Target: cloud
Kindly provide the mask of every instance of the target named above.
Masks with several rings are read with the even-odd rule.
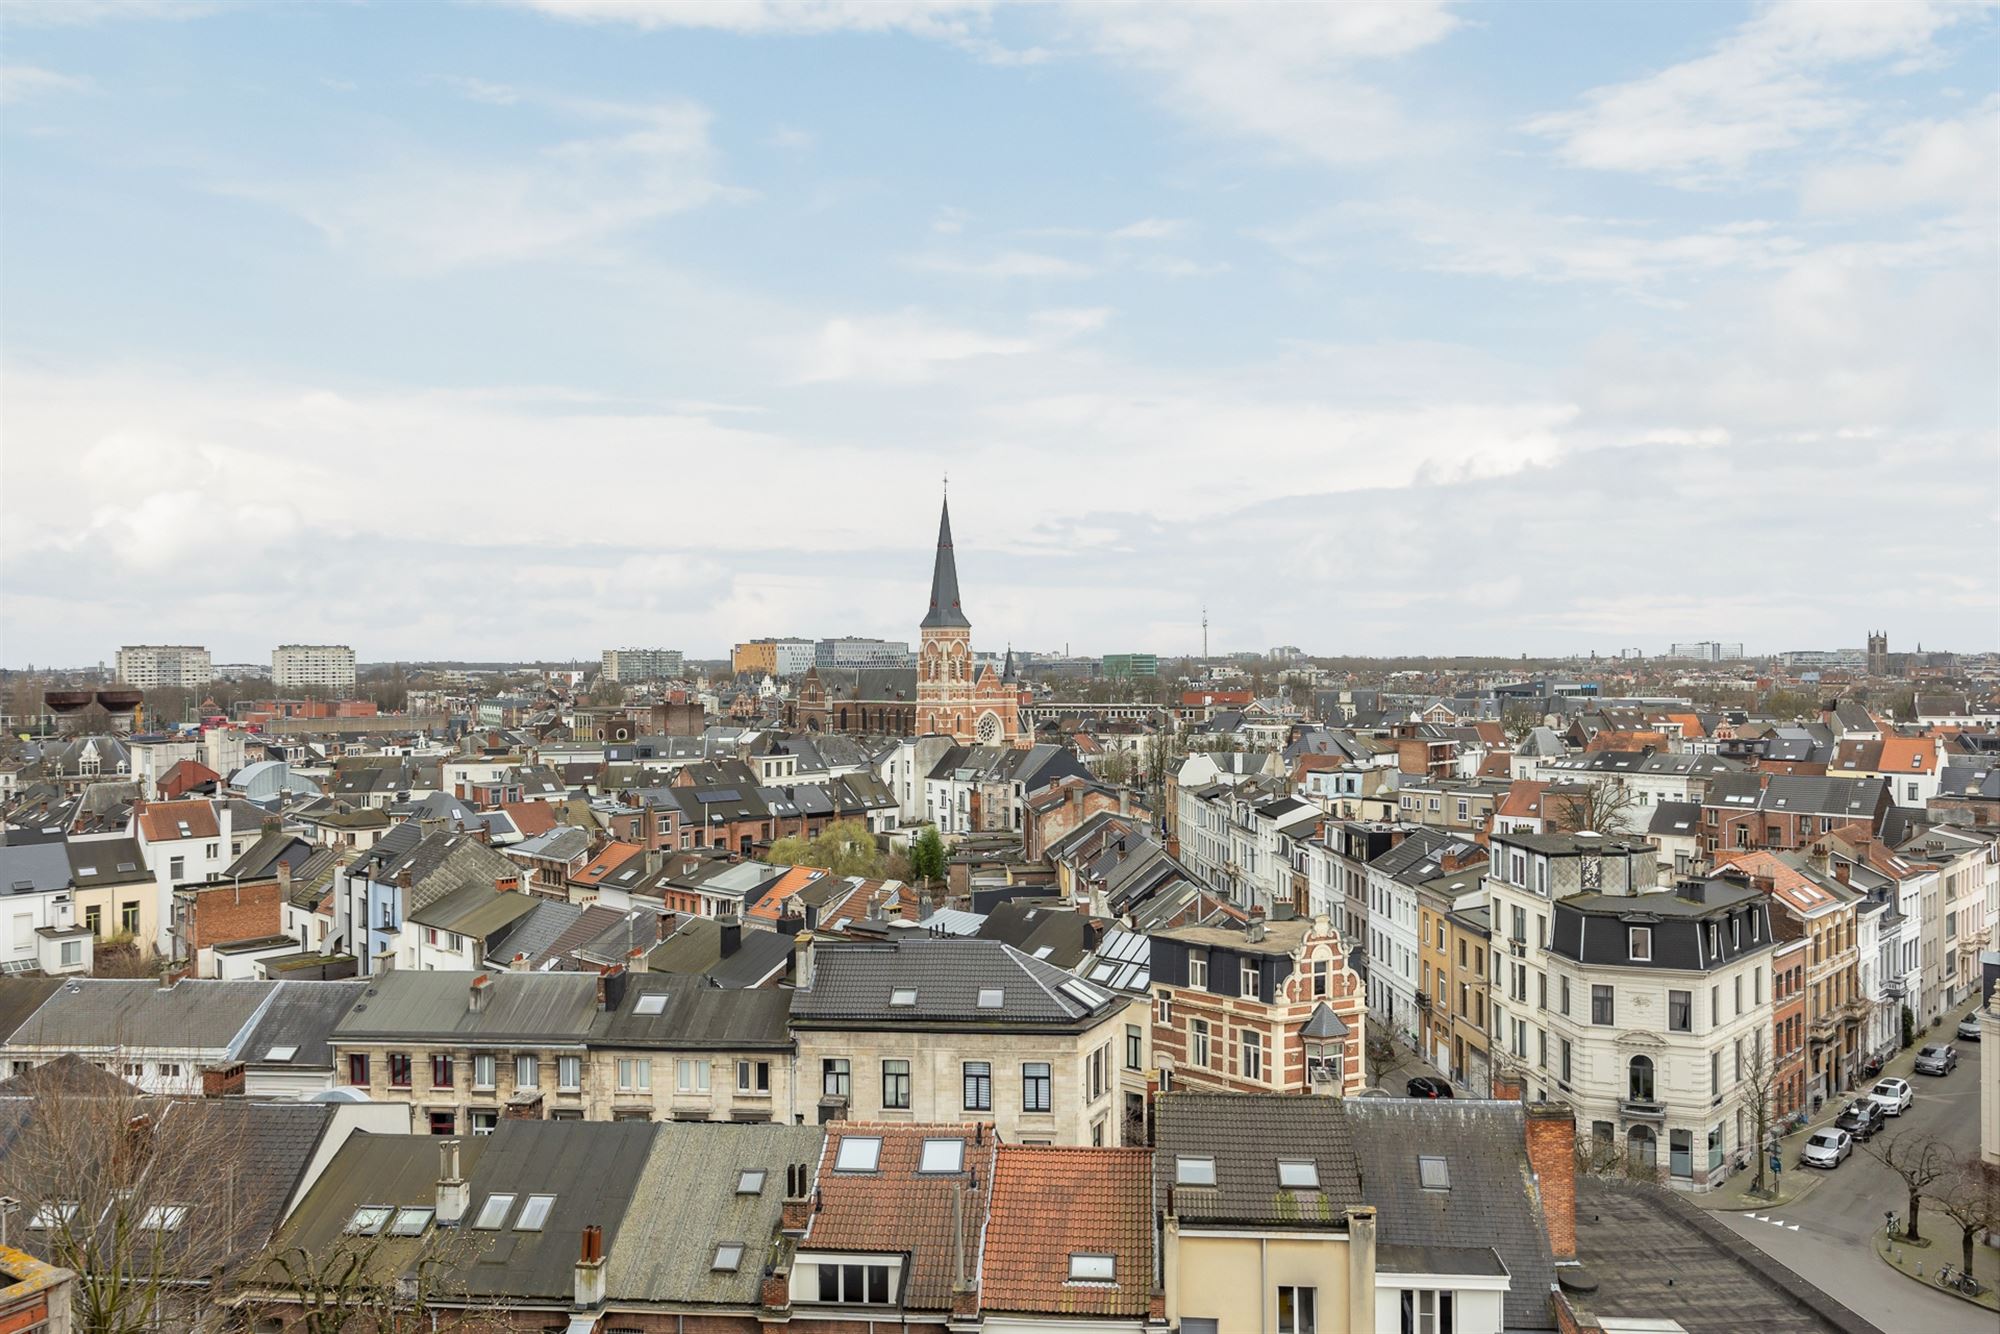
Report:
[[[765,143],[769,146],[792,152],[803,152],[816,146],[819,138],[814,132],[779,123],[766,138]]]
[[[501,0],[506,3],[569,21],[624,24],[645,30],[702,29],[752,36],[814,36],[842,32],[909,35],[951,44],[992,64],[1033,65],[1048,60],[1050,53],[1039,47],[1009,48],[986,34],[992,0]]]
[[[1933,37],[1948,27],[1979,15],[1987,4],[1788,0],[1765,8],[1704,54],[1634,81],[1595,88],[1584,94],[1581,107],[1531,118],[1526,129],[1555,141],[1558,158],[1575,167],[1655,174],[1684,185],[1699,185],[1742,173],[1752,161],[1856,122],[1865,108],[1860,99],[1829,82],[1834,71],[1842,65],[1889,63],[1900,72],[1937,58]]]
[[[858,381],[876,383],[905,384],[928,380],[943,366],[985,358],[1022,356],[1036,348],[1034,339],[1022,336],[1004,336],[943,324],[914,310],[872,318],[838,318],[827,321],[804,349],[797,378],[802,383]]]
[[[1182,219],[1146,218],[1115,229],[1109,233],[1111,239],[1124,241],[1141,240],[1160,240],[1171,239],[1180,235],[1187,229],[1187,222]]]
[[[1097,272],[1092,266],[1056,256],[1027,251],[1011,250],[977,258],[937,252],[920,253],[910,261],[914,267],[935,273],[991,279],[1048,279],[1071,280],[1091,277]]]
[[[632,105],[544,100],[560,117],[592,123],[599,132],[486,161],[411,152],[352,174],[226,185],[221,192],[278,206],[306,220],[337,247],[361,252],[391,267],[438,271],[588,251],[635,227],[716,201],[731,192],[717,180],[707,109],[688,101]],[[494,85],[477,100],[506,109]]]
[[[1914,210],[1963,211],[1990,218],[1996,214],[1996,195],[2000,195],[2000,99],[1989,99],[1974,111],[1959,119],[1915,121],[1898,127],[1885,136],[1880,153],[1872,160],[1848,161],[1819,167],[1807,173],[1802,188],[1802,208],[1811,213],[1849,215]]]
[[[90,80],[28,65],[0,65],[0,104],[12,104],[53,93],[79,93],[91,91],[94,86]]]

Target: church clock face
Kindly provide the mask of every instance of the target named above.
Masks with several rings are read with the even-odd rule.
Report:
[[[1002,730],[1000,720],[995,713],[988,711],[981,715],[977,724],[977,736],[980,743],[986,745],[996,744],[1000,739]]]

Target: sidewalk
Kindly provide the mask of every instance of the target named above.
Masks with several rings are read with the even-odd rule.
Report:
[[[1928,1247],[1914,1246],[1902,1241],[1892,1241],[1878,1234],[1873,1243],[1874,1252],[1888,1265],[1912,1280],[1959,1299],[1991,1310],[2000,1311],[2000,1250],[1982,1244],[1974,1247],[1974,1277],[1987,1289],[1977,1298],[1936,1284],[1935,1277],[1941,1265],[1949,1264],[1956,1268],[1962,1257],[1962,1248],[1955,1227],[1947,1223],[1945,1231],[1937,1232],[1935,1223],[1927,1223],[1922,1230],[1930,1234]]]

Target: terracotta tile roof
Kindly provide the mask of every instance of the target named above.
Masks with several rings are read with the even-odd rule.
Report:
[[[1617,730],[1606,728],[1593,735],[1584,749],[1590,752],[1607,750],[1624,751],[1637,751],[1650,747],[1660,750],[1667,750],[1670,739],[1663,733],[1655,730]]]
[[[1934,741],[1927,737],[1897,737],[1883,738],[1879,772],[1883,774],[1930,773],[1936,770],[1937,755]]]
[[[1544,795],[1551,785],[1547,782],[1528,780],[1515,780],[1494,812],[1497,816],[1526,819],[1542,817],[1541,806]]]
[[[585,884],[600,884],[609,873],[644,851],[640,845],[614,841],[607,844],[595,858],[573,877],[575,881]]]
[[[554,831],[558,823],[552,803],[541,801],[526,801],[513,803],[503,803],[500,808],[511,820],[524,837],[534,837]]]
[[[219,826],[213,805],[207,799],[151,803],[140,814],[139,819],[142,836],[148,842],[167,842],[185,839],[212,839],[219,836]]]
[[[1679,724],[1681,728],[1681,734],[1684,739],[1705,739],[1707,734],[1698,714],[1670,712],[1662,715],[1663,720]]]
[[[747,917],[753,920],[775,922],[780,917],[784,902],[803,889],[825,877],[829,872],[821,868],[796,866],[788,869],[747,912]]]
[[[1482,778],[1507,778],[1511,771],[1511,757],[1505,750],[1489,754],[1482,759],[1478,775]]]
[[[1146,1315],[1152,1286],[1152,1155],[1149,1149],[1004,1145],[999,1148],[993,1176],[991,1214],[986,1227],[981,1263],[981,1306],[983,1310],[1081,1315]],[[1070,1256],[1078,1253],[1114,1256],[1114,1282],[1070,1282]]]
[[[169,798],[177,798],[186,792],[204,784],[220,782],[220,775],[200,762],[190,759],[184,759],[172,765],[158,781],[157,786],[162,795]]]
[[[1801,915],[1810,916],[1836,905],[1841,901],[1783,857],[1768,851],[1753,851],[1734,854],[1717,863],[1717,872],[1733,867],[1757,878],[1768,877],[1772,883],[1771,893]]]
[[[907,1254],[909,1266],[902,1298],[905,1309],[949,1310],[958,1266],[953,1253],[955,1233],[954,1198],[964,1194],[965,1272],[970,1278],[979,1272],[978,1236],[985,1220],[997,1139],[992,1125],[931,1125],[896,1123],[841,1122],[830,1125],[819,1169],[817,1205],[798,1250]],[[960,1139],[964,1145],[961,1173],[918,1173],[926,1139]],[[837,1172],[840,1144],[852,1137],[878,1137],[881,1141],[877,1169],[872,1172]]]

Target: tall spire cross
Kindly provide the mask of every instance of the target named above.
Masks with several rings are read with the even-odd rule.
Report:
[[[920,628],[970,628],[970,623],[962,610],[950,527],[948,499],[942,507],[929,610]]]

